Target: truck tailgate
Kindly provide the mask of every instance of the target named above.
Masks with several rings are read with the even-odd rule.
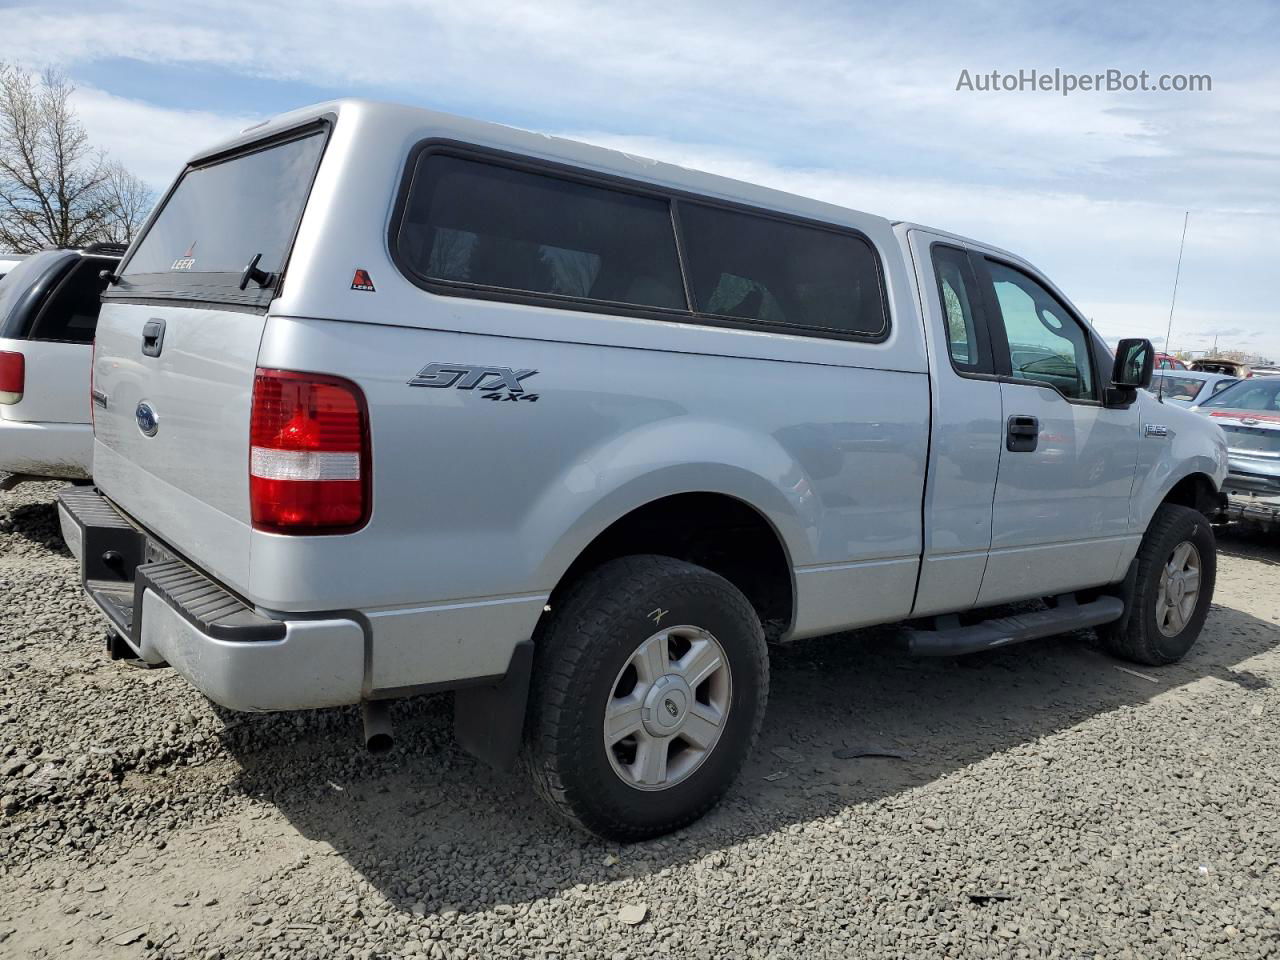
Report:
[[[248,493],[249,422],[256,360],[266,317],[257,312],[106,302],[98,326],[93,376],[95,425],[94,474],[99,488],[126,512],[179,552],[198,559],[202,567],[229,586],[243,591],[248,583],[250,520]],[[163,323],[163,338],[158,356],[143,354],[144,326]]]
[[[309,123],[231,152],[194,161],[187,167],[122,262],[118,277],[104,294],[95,343],[93,401],[95,415],[94,476],[104,494],[167,546],[235,591],[248,593],[251,531],[249,496],[250,419],[256,364],[269,305],[277,293],[330,129],[326,121]]]

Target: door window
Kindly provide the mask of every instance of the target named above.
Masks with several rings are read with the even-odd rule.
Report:
[[[992,373],[991,355],[980,307],[979,289],[967,255],[962,249],[935,244],[932,255],[941,306],[945,324],[949,355],[954,368],[961,373]]]
[[[1165,374],[1154,378],[1149,391],[1169,399],[1188,401],[1194,401],[1204,386],[1205,381],[1194,377],[1182,377]]]
[[[1095,387],[1089,355],[1089,338],[1086,331],[1045,287],[1022,272],[997,262],[987,260],[1008,348],[1012,377],[1052,386],[1069,399],[1095,399]]]
[[[1213,396],[1235,383],[1240,382],[1236,379],[1223,379],[1214,384],[1211,390],[1211,396]]]

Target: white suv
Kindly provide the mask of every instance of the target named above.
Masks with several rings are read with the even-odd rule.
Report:
[[[89,371],[104,279],[99,274],[116,269],[124,247],[100,243],[83,249],[47,250],[15,262],[0,285],[0,471],[8,472],[7,486],[27,477],[85,479],[91,475],[92,441],[89,394]],[[0,259],[0,271],[8,262]]]

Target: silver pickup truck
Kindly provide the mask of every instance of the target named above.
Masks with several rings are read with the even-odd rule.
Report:
[[[1117,654],[1147,664],[1181,658],[1200,632],[1215,584],[1214,514],[1228,458],[1215,424],[1150,397],[1151,344],[1124,340],[1114,355],[1055,285],[1019,256],[961,237],[581,144],[412,108],[345,100],[285,115],[195,157],[170,189],[104,295],[93,366],[95,487],[64,492],[59,513],[89,594],[109,619],[112,655],[175,668],[218,704],[257,712],[362,704],[370,747],[390,747],[389,699],[453,689],[458,740],[500,767],[522,756],[540,793],[569,820],[601,835],[631,840],[672,830],[704,814],[733,782],[764,718],[769,672],[768,644],[896,621],[916,654],[961,654],[1091,626]]]

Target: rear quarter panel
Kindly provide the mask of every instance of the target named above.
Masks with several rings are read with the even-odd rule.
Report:
[[[366,607],[548,593],[582,549],[612,522],[644,503],[675,493],[709,491],[735,496],[759,510],[779,532],[796,570],[871,561],[906,561],[912,586],[920,539],[920,508],[928,418],[927,379],[918,373],[491,336],[305,319],[274,318],[268,323],[259,360],[265,366],[332,372],[355,380],[367,394],[372,423],[374,511],[368,528],[341,538],[290,538],[254,533],[251,594],[265,606],[283,609]],[[408,382],[425,364],[436,361],[538,370],[522,384],[537,401],[487,401],[480,390],[414,388]],[[525,306],[457,301],[448,307],[463,312],[552,313]],[[911,604],[907,596],[875,600],[877,608]]]

